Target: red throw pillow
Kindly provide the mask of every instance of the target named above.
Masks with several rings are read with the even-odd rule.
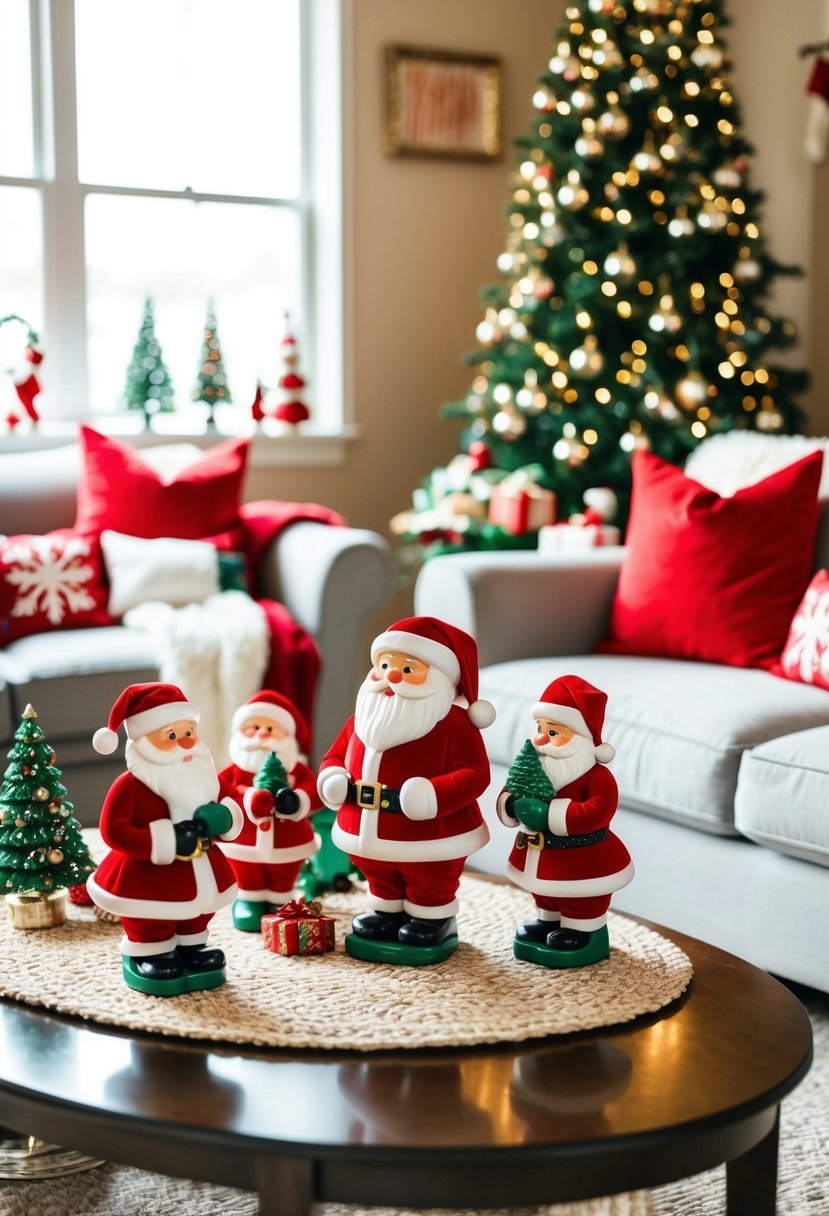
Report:
[[[823,569],[814,576],[793,618],[786,643],[779,662],[771,668],[774,674],[793,680],[814,685],[829,690],[829,571]]]
[[[608,637],[597,649],[604,653],[650,655],[706,661],[741,667],[771,667],[781,654],[794,611],[810,579],[818,519],[818,493],[823,454],[818,451],[729,497],[721,497],[651,453],[636,452],[633,463],[633,484],[626,554],[612,605]]]
[[[172,537],[183,539],[202,539],[235,530],[240,524],[239,509],[249,446],[248,439],[228,440],[210,449],[203,458],[185,468],[171,481],[167,482],[142,459],[138,451],[82,425],[80,429],[83,465],[78,485],[76,529],[98,534],[105,529],[145,538]]]
[[[62,529],[42,536],[22,535],[0,538],[0,646],[19,638],[51,630],[91,627],[114,623],[107,611],[108,594],[105,583],[98,539],[93,536],[84,536],[71,529]]]

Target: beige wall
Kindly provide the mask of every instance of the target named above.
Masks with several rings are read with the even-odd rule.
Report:
[[[504,245],[508,174],[514,162],[509,139],[528,128],[533,80],[542,71],[566,4],[559,0],[354,0],[353,281],[347,290],[353,309],[356,415],[361,434],[342,469],[258,472],[248,488],[251,494],[318,500],[341,509],[353,524],[385,531],[390,516],[409,505],[411,491],[433,466],[445,463],[457,450],[458,427],[437,417],[441,402],[463,396],[470,377],[461,357],[474,345],[481,285],[496,278],[495,260]],[[810,271],[807,278],[780,286],[776,305],[799,323],[805,340],[794,361],[814,365],[815,381],[808,403],[812,433],[829,433],[829,306],[823,283],[829,272],[829,234],[815,216],[829,213],[829,169],[811,167],[802,150],[806,108],[804,93],[807,65],[796,56],[798,44],[823,36],[823,0],[731,0],[730,44],[735,63],[734,80],[748,134],[757,152],[753,179],[767,192],[766,227],[772,252],[782,261],[798,262]],[[498,163],[485,165],[385,159],[381,152],[382,104],[382,48],[386,41],[499,53],[504,67],[504,155]]]

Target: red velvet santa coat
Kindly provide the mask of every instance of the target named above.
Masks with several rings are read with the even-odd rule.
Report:
[[[317,794],[315,777],[308,766],[298,761],[291,772],[292,788],[299,794],[300,804],[298,812],[290,817],[270,816],[263,820],[254,821],[247,815],[239,835],[230,844],[223,844],[222,851],[232,861],[272,865],[279,865],[303,860],[318,852],[320,845],[307,816],[322,808]],[[234,787],[241,802],[247,790],[252,788],[256,775],[232,763],[221,771],[220,777]]]
[[[235,879],[229,863],[215,843],[199,858],[178,860],[175,856],[174,823],[192,816],[198,808],[173,816],[166,802],[127,770],[115,780],[105,800],[100,819],[101,834],[110,851],[87,881],[89,893],[97,905],[120,916],[138,918],[182,921],[213,912],[233,901],[236,893]],[[221,840],[231,840],[240,831],[244,817],[231,787],[217,778],[215,799],[227,807],[233,816],[232,826]]]
[[[542,850],[514,845],[509,858],[506,873],[519,886],[536,895],[569,898],[608,895],[628,884],[634,875],[633,865],[627,849],[619,838],[609,831],[607,837],[598,843],[568,848],[546,847]],[[614,777],[606,767],[597,763],[586,774],[560,789],[549,805],[548,832],[562,837],[581,835],[608,828],[618,806],[618,788]],[[504,806],[509,791],[502,790],[497,802],[498,815],[505,824],[515,827],[515,820],[507,815]]]
[[[408,778],[423,777],[433,784],[438,810],[433,818],[411,820],[401,811],[367,810],[346,801],[339,809],[331,840],[349,856],[399,862],[440,861],[467,857],[485,845],[490,836],[476,800],[486,789],[490,778],[489,763],[480,731],[470,723],[466,711],[456,705],[427,735],[379,753],[366,748],[355,732],[352,716],[321,763],[321,773],[328,769],[345,769],[351,782],[358,779],[378,781],[398,792]]]

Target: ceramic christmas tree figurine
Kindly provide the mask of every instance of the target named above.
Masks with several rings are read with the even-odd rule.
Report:
[[[476,800],[489,785],[490,768],[480,730],[495,720],[492,705],[478,699],[477,645],[467,633],[434,617],[420,616],[399,620],[376,638],[371,647],[372,667],[358,693],[355,712],[323,759],[317,784],[323,802],[339,813],[331,836],[367,879],[369,910],[355,918],[345,944],[348,953],[361,959],[413,965],[443,961],[457,948],[457,890],[465,859],[487,843],[488,832]]]
[[[22,928],[46,928],[65,921],[66,888],[85,882],[94,866],[58,768],[54,766],[55,753],[48,744],[31,705],[27,705],[15,734],[8,765],[0,791],[0,890],[5,893],[12,925]]]
[[[207,946],[209,924],[217,910],[233,901],[236,890],[232,868],[213,840],[233,840],[241,830],[244,817],[232,786],[220,779],[211,754],[198,735],[199,712],[177,686],[161,683],[129,685],[114,703],[107,726],[95,732],[92,745],[102,754],[114,753],[122,724],[127,734],[125,757],[127,771],[116,778],[103,804],[100,821],[101,834],[110,851],[87,881],[88,891],[100,909],[119,916],[125,933],[121,943],[123,979],[130,988],[164,997],[220,986],[225,981],[225,956],[221,950]]]
[[[239,892],[232,911],[236,929],[259,933],[262,916],[291,901],[302,863],[320,848],[308,817],[320,808],[314,776],[305,759],[309,745],[309,727],[290,699],[268,689],[253,694],[233,715],[229,748],[232,763],[222,771],[221,778],[233,786],[246,811],[246,819],[238,838],[223,847],[236,876]]]
[[[554,968],[588,965],[609,956],[607,915],[612,893],[630,883],[634,870],[627,848],[609,829],[619,801],[616,781],[607,768],[616,751],[601,739],[607,695],[576,675],[565,675],[552,681],[530,712],[536,723],[536,735],[525,744],[509,770],[506,786],[497,799],[497,815],[507,826],[519,829],[506,870],[512,881],[533,895],[537,919],[517,927],[513,949],[517,958]]]

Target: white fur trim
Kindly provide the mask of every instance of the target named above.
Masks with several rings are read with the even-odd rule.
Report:
[[[549,803],[548,822],[550,832],[558,836],[569,836],[566,821],[566,814],[571,800],[563,798],[555,798]]]
[[[238,837],[241,832],[245,822],[245,817],[237,802],[229,796],[222,799],[220,804],[226,807],[230,812],[232,816],[232,822],[230,828],[223,834],[219,837],[223,841],[232,841]]]
[[[432,782],[422,777],[411,777],[404,782],[400,791],[400,803],[403,814],[411,820],[416,821],[430,820],[435,818],[438,810],[436,793]]]
[[[467,712],[469,719],[473,726],[479,729],[484,729],[491,725],[496,720],[496,710],[490,702],[480,699],[469,705]]]
[[[292,846],[281,848],[274,844],[273,819],[264,830],[258,829],[255,845],[243,845],[232,843],[221,845],[221,851],[227,859],[253,864],[284,864],[304,860],[318,852],[321,844],[319,836]]]
[[[531,716],[534,720],[540,718],[558,722],[568,727],[576,733],[592,740],[592,735],[583,716],[579,710],[574,707],[561,705],[553,703],[539,702],[534,705],[531,711]]]
[[[349,855],[358,858],[362,856],[370,859],[402,862],[415,861],[439,861],[468,857],[485,846],[489,839],[489,831],[485,824],[463,834],[431,840],[400,840],[381,838],[375,835],[371,840],[345,832],[336,821],[332,827],[331,838],[334,844]],[[364,812],[361,818],[376,826],[377,816],[370,812]]]
[[[199,711],[195,705],[185,700],[178,702],[170,702],[138,713],[124,719],[124,724],[128,738],[135,740],[180,720],[199,721]]]
[[[116,751],[118,744],[118,734],[107,727],[102,727],[95,731],[92,738],[93,749],[100,754],[105,755],[111,755]]]
[[[339,810],[345,800],[347,794],[348,774],[346,769],[336,766],[330,766],[319,773],[317,784],[318,795],[325,805],[334,810]],[[328,796],[324,791],[329,790]]]
[[[299,800],[299,807],[297,811],[290,815],[285,815],[281,814],[277,811],[274,812],[274,817],[280,820],[297,822],[308,817],[310,810],[310,799],[305,791],[300,789],[294,790]]]
[[[293,897],[293,891],[281,892],[275,892],[267,888],[261,888],[254,890],[244,889],[240,887],[237,892],[237,898],[253,902],[260,902],[269,903],[281,906],[290,901]]]
[[[177,934],[177,944],[184,946],[195,946],[204,945],[208,941],[209,933],[206,928],[200,932],[192,934]]]
[[[588,919],[583,919],[571,917],[562,917],[560,926],[564,929],[568,928],[578,930],[584,932],[592,932],[601,928],[607,923],[607,912],[601,916]]]
[[[272,703],[264,702],[251,702],[240,707],[233,715],[231,721],[231,732],[235,734],[239,731],[247,721],[254,717],[261,717],[279,724],[289,735],[296,736],[296,723],[292,716],[285,708]]]
[[[379,912],[383,912],[392,914],[402,912],[404,908],[403,900],[388,900],[372,894],[369,889],[367,900],[369,907],[373,910]]]
[[[595,757],[598,763],[603,764],[608,764],[614,759],[616,752],[615,748],[609,743],[603,742],[595,747],[594,752]]]
[[[509,815],[505,809],[507,800],[510,796],[510,791],[504,788],[498,796],[496,802],[496,812],[499,820],[506,826],[510,828],[515,829],[519,827],[519,821],[515,818]]]
[[[627,885],[635,875],[632,861],[623,869],[613,874],[578,880],[540,880],[535,872],[528,874],[508,863],[506,869],[507,876],[517,885],[535,895],[558,897],[586,897],[597,895],[611,894]]]
[[[149,826],[151,838],[151,862],[156,865],[164,865],[171,864],[176,858],[176,841],[174,827],[170,820],[155,820]]]
[[[436,906],[419,905],[404,899],[404,909],[409,915],[424,919],[442,919],[457,915],[460,906],[458,898],[444,905]]]
[[[561,914],[556,911],[541,908],[536,905],[536,919],[540,921],[554,925],[560,924]]]
[[[130,941],[124,934],[119,944],[120,952],[123,956],[134,958],[144,958],[173,951],[178,941],[176,935],[163,941],[143,943]]]
[[[387,651],[396,651],[405,653],[440,670],[455,687],[460,677],[460,666],[457,657],[451,649],[442,643],[412,633],[401,631],[386,631],[375,638],[371,648],[372,663],[380,653]]]

